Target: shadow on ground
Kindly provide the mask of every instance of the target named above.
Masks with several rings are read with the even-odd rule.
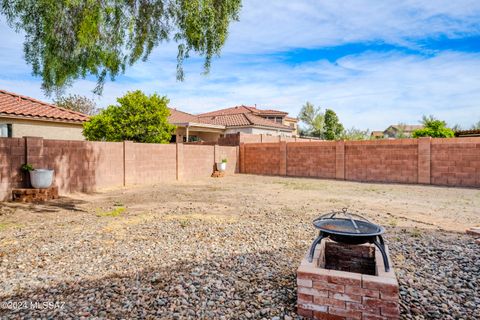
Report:
[[[46,201],[48,202],[30,203],[4,202],[0,202],[0,215],[4,214],[13,213],[18,209],[28,210],[30,212],[40,213],[53,212],[58,212],[64,210],[74,211],[79,212],[87,212],[78,206],[88,203],[85,201],[62,196],[58,199],[52,200]]]
[[[181,261],[168,266],[135,271],[129,270],[123,273],[96,280],[62,283],[56,286],[26,292],[16,295],[2,297],[3,306],[21,303],[27,308],[16,310],[0,310],[1,319],[51,317],[55,318],[67,316],[78,317],[82,316],[90,318],[94,317],[111,318],[219,319],[223,317],[230,319],[269,318],[288,314],[295,318],[296,289],[295,280],[295,265],[286,266],[281,252],[261,252],[232,256],[216,256],[201,263],[186,261]],[[57,308],[35,307],[45,302],[57,303]]]

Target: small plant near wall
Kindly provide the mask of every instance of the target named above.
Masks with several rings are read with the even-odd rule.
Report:
[[[227,159],[225,158],[223,158],[220,163],[217,164],[217,170],[221,172],[222,172],[226,171]]]
[[[21,167],[21,170],[25,172],[29,172],[34,170],[34,168],[32,164],[26,163],[27,164],[23,164]]]
[[[21,166],[21,170],[29,177],[29,183],[32,187],[36,189],[40,189],[49,188],[53,182],[53,178],[54,170],[46,169],[35,169],[32,164],[26,163]],[[26,186],[28,188],[28,181]]]

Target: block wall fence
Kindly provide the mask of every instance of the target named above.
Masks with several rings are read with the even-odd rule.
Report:
[[[259,134],[237,133],[232,134],[227,134],[224,136],[219,138],[218,143],[220,145],[238,146],[242,143],[269,143],[285,141],[286,142],[302,142],[321,141],[314,139],[308,138],[292,137],[280,136],[276,136],[265,134]]]
[[[364,141],[341,141],[289,142],[283,141],[275,143],[240,143],[240,172],[252,174],[322,178],[357,181],[444,185],[445,186],[480,187],[480,137],[467,138],[435,139],[430,138]]]
[[[25,137],[21,138],[0,138],[0,200],[7,200],[11,198],[11,189],[26,186],[29,177],[20,170],[21,164],[30,163],[36,168],[47,168],[55,170],[55,179],[54,183],[62,194],[73,192],[90,192],[103,188],[113,187],[137,184],[152,184],[170,180],[186,180],[197,179],[210,176],[214,170],[216,162],[220,162],[224,158],[228,159],[227,174],[238,172],[238,157],[239,148],[231,146],[168,144],[152,144],[136,143],[128,141],[122,142],[95,142],[83,141],[51,140],[35,137]]]

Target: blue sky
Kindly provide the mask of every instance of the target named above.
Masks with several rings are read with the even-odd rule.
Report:
[[[202,59],[194,56],[185,65],[186,77],[184,83],[175,80],[176,47],[174,43],[165,44],[155,50],[147,62],[138,63],[115,81],[107,83],[102,97],[95,98],[101,107],[115,102],[115,98],[130,90],[141,89],[148,93],[156,92],[169,97],[173,106],[189,112],[196,113],[243,104],[285,110],[295,117],[306,101],[335,110],[346,127],[377,130],[399,122],[416,124],[423,114],[431,114],[448,122],[466,127],[480,120],[480,1],[474,0],[428,0],[381,1],[365,0],[328,1],[310,0],[286,1],[264,1],[244,0],[240,20],[231,26],[229,38],[221,56],[213,61],[211,73],[202,75]],[[46,100],[40,88],[41,80],[31,76],[31,67],[24,63],[22,49],[23,35],[14,33],[2,19],[0,26],[1,37],[0,50],[0,88]],[[66,92],[83,94],[93,98],[94,80],[88,78],[77,82]]]

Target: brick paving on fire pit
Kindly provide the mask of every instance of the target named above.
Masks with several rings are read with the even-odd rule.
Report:
[[[403,185],[374,184],[308,179],[239,175],[193,182],[177,182],[107,191],[90,195],[79,194],[41,204],[0,203],[0,319],[32,318],[70,318],[221,319],[298,319],[296,270],[317,233],[310,222],[320,214],[345,207],[360,212],[370,220],[386,227],[385,237],[399,285],[401,319],[480,319],[480,260],[478,254],[480,247],[472,236],[465,234],[466,228],[480,226],[480,190]],[[55,308],[39,308],[43,302],[58,303]],[[30,307],[18,308],[20,302]]]

